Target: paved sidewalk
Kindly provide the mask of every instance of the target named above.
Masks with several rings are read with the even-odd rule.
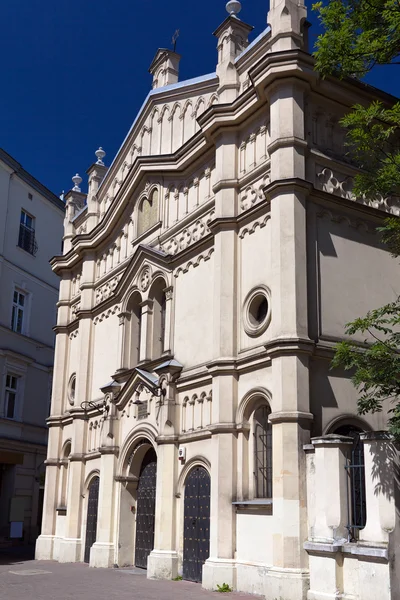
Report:
[[[148,580],[144,571],[137,569],[94,569],[82,564],[62,564],[46,561],[20,560],[17,555],[4,557],[0,555],[0,600],[189,600],[203,600],[223,598],[234,600],[253,600],[258,597],[235,593],[221,595],[216,592],[208,592],[202,589],[200,585],[183,581],[160,581]]]

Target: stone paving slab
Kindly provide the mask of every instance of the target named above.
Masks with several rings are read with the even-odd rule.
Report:
[[[148,580],[142,570],[130,568],[124,569],[94,569],[82,564],[61,564],[49,561],[25,561],[10,557],[9,563],[3,558],[0,564],[0,600],[189,600],[205,600],[223,598],[227,600],[253,600],[260,597],[237,593],[222,594],[203,590],[199,584],[183,581],[162,581]]]

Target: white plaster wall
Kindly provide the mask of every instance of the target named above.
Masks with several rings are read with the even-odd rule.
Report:
[[[322,335],[338,337],[343,336],[345,324],[359,316],[365,315],[367,311],[392,301],[397,297],[400,286],[400,276],[395,261],[390,255],[378,242],[378,236],[372,230],[373,224],[359,224],[349,217],[323,210],[321,216],[317,217],[317,233],[320,291],[320,312],[321,316],[320,329]],[[361,341],[366,337],[362,335],[357,338]]]
[[[8,194],[1,198],[1,204],[8,202],[6,225],[4,232],[4,242],[3,253],[6,258],[21,269],[28,272],[57,289],[58,285],[58,279],[49,266],[49,260],[56,254],[61,253],[61,244],[63,232],[63,211],[56,207],[48,200],[40,196],[37,192],[16,176],[13,176],[10,182]],[[35,235],[38,246],[38,250],[35,257],[17,246],[18,242],[21,208],[35,218]],[[28,196],[30,192],[33,197],[31,201]],[[4,170],[1,162],[0,164],[0,170]]]
[[[119,322],[117,314],[113,314],[106,318],[96,323],[93,328],[93,363],[92,386],[92,398],[95,399],[102,396],[100,388],[111,381],[111,377],[119,367],[118,346]]]
[[[240,344],[239,351],[248,349],[252,347],[261,345],[270,339],[270,325],[263,334],[252,337],[247,334],[243,326],[243,315],[244,303],[248,294],[254,289],[265,286],[271,290],[271,222],[269,219],[264,227],[260,227],[257,221],[247,226],[248,233],[244,233],[242,238],[239,238],[240,255],[239,268],[240,294],[239,316],[240,322]]]
[[[273,515],[253,514],[249,512],[237,513],[236,521],[237,525],[237,561],[261,563],[268,565],[273,565],[273,536],[280,531]]]
[[[175,359],[182,361],[186,368],[204,363],[212,357],[213,329],[213,254],[208,261],[200,260],[198,256],[192,260],[194,266],[187,267],[187,272],[182,272],[174,279],[175,312],[174,329],[175,333],[174,346]]]

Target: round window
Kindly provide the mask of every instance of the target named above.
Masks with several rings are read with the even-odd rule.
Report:
[[[265,331],[269,324],[271,316],[270,303],[270,293],[268,288],[264,287],[260,287],[251,291],[246,298],[244,303],[243,316],[244,328],[247,334],[251,336],[256,336],[260,335]]]
[[[76,380],[76,373],[72,374],[69,381],[68,390],[68,397],[69,403],[73,406],[75,402],[75,398]]]

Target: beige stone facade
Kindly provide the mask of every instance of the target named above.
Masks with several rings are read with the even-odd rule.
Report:
[[[52,329],[56,323],[56,307],[59,281],[49,265],[50,257],[60,253],[63,233],[64,203],[31,175],[10,155],[0,148],[0,547],[14,543],[34,543],[40,532],[41,512],[43,499],[47,435],[46,420],[50,412],[50,406],[55,336]]]
[[[387,415],[356,417],[356,392],[345,374],[329,370],[335,342],[342,338],[345,322],[394,297],[396,272],[391,258],[380,243],[376,229],[388,213],[399,215],[399,205],[387,199],[356,200],[351,191],[354,168],[345,158],[344,133],[337,122],[355,101],[370,102],[377,92],[351,81],[320,80],[304,47],[305,7],[289,2],[272,2],[266,30],[248,45],[249,26],[231,14],[216,31],[218,55],[217,72],[178,84],[179,55],[160,49],[152,63],[153,87],[109,169],[100,160],[90,167],[87,198],[77,186],[68,194],[63,256],[52,262],[61,280],[43,529],[37,545],[37,558],[66,562],[87,560],[93,567],[147,566],[149,577],[197,579],[209,590],[225,583],[238,590],[263,594],[269,599],[371,598],[355,581],[378,571],[385,599],[393,597],[389,555],[395,520],[389,460],[386,490],[378,501],[370,480],[366,487],[368,519],[363,538],[347,511],[347,450],[354,442],[343,434],[384,429]],[[375,523],[389,505],[391,517]],[[332,493],[332,514],[325,511]],[[364,494],[357,509],[365,510]]]

